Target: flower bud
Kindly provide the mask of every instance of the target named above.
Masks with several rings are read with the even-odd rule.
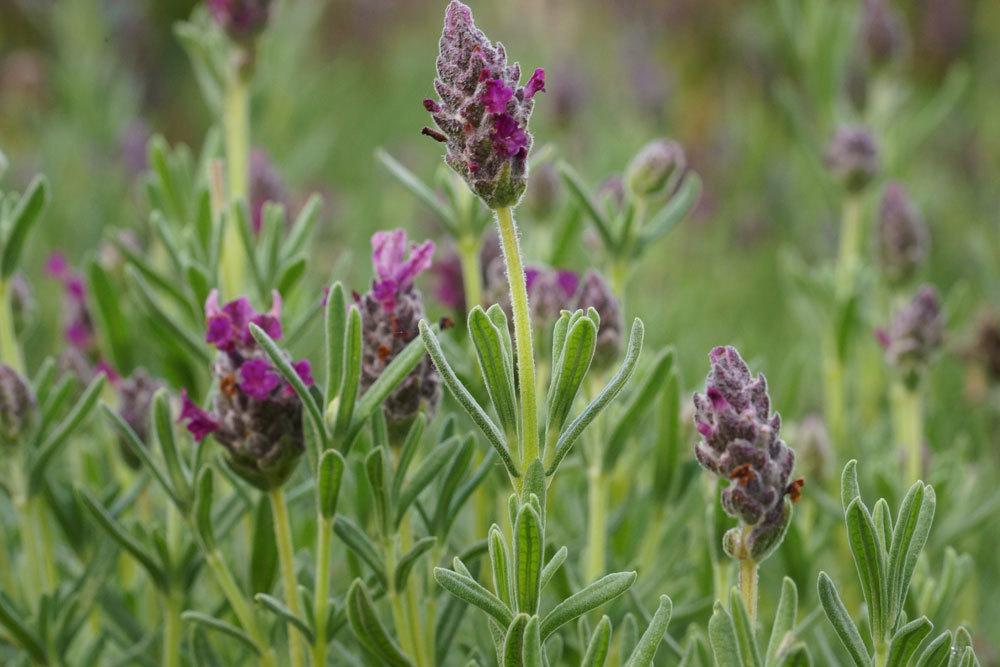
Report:
[[[881,270],[889,281],[896,284],[904,283],[913,277],[925,260],[928,252],[929,236],[926,228],[916,208],[901,186],[896,183],[890,183],[886,189],[881,203],[879,220],[877,230],[877,247]]]
[[[618,358],[622,349],[624,324],[621,309],[621,304],[604,278],[594,270],[589,270],[585,275],[577,294],[575,308],[585,310],[592,306],[600,315],[600,327],[597,339],[594,362],[597,367],[606,367]]]
[[[273,339],[280,339],[282,332],[280,321],[281,299],[275,291],[272,308],[267,314],[255,311],[246,298],[240,298],[219,307],[217,292],[213,290],[206,302],[206,341],[219,350],[212,371],[219,388],[210,412],[199,407],[183,392],[180,418],[196,440],[200,441],[210,434],[226,449],[226,464],[238,475],[255,487],[265,491],[279,487],[288,479],[305,449],[302,419],[303,406],[292,388],[273,366],[269,358],[256,342],[248,327],[252,323],[260,327]],[[309,361],[301,360],[291,364],[307,387],[313,384]]]
[[[526,129],[533,106],[534,95],[545,90],[545,71],[537,68],[524,86],[520,86],[521,71],[518,64],[508,65],[505,50],[501,44],[494,44],[475,26],[470,8],[457,0],[452,0],[447,7],[437,63],[438,78],[433,82],[440,101],[425,99],[424,104],[440,131],[427,128],[422,133],[447,144],[446,161],[492,209],[516,205],[525,189],[527,180],[527,160],[533,139]]]
[[[34,419],[36,401],[30,386],[25,378],[12,368],[4,364],[0,364],[0,445],[11,447],[17,446],[20,440],[26,433]]]
[[[901,53],[906,39],[904,24],[898,12],[894,11],[887,0],[864,0],[860,30],[863,47],[869,63],[875,66],[881,66],[887,64]]]
[[[885,351],[886,357],[890,364],[902,371],[908,382],[915,383],[943,343],[945,324],[937,291],[933,286],[925,285],[920,289],[911,302],[897,311],[888,329],[878,330],[875,335]]]
[[[759,561],[767,557],[782,539],[790,518],[785,498],[797,500],[802,481],[789,482],[795,459],[794,452],[779,438],[780,416],[770,412],[770,399],[763,374],[753,378],[746,364],[734,347],[716,347],[710,354],[711,370],[707,378],[705,394],[694,394],[695,415],[694,423],[702,438],[695,446],[695,457],[703,467],[727,480],[730,484],[722,491],[722,505],[728,515],[739,518],[744,525],[752,527],[746,542],[726,544],[735,557]]]
[[[408,248],[406,231],[400,229],[389,232],[378,232],[372,236],[372,259],[376,276],[371,288],[366,294],[356,297],[362,315],[363,329],[363,352],[360,390],[362,394],[370,388],[389,364],[419,333],[418,323],[425,315],[421,292],[413,285],[416,277],[431,266],[434,244],[431,240]],[[441,392],[439,375],[426,354],[421,361],[383,403],[387,420],[396,431],[401,430],[423,409],[432,415],[440,400]]]
[[[120,380],[117,384],[117,389],[119,396],[118,413],[136,434],[141,442],[147,443],[149,435],[150,419],[153,397],[156,391],[162,386],[161,382],[151,377],[145,369],[139,367],[129,376]],[[138,468],[141,463],[129,446],[122,441],[119,445],[124,459],[132,468]]]
[[[206,0],[209,11],[217,24],[236,42],[248,42],[255,38],[266,28],[269,18],[271,6],[271,0]]]
[[[880,168],[880,160],[878,146],[870,131],[862,126],[843,126],[838,128],[827,149],[825,159],[828,168],[832,174],[848,192],[857,193],[865,189],[869,183],[873,181]]]
[[[628,187],[635,195],[645,198],[672,193],[682,177],[686,166],[686,159],[682,147],[676,142],[665,139],[658,139],[649,143],[639,151],[627,167],[625,177]]]

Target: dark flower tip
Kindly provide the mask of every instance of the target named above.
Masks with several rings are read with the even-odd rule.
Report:
[[[266,28],[270,14],[272,0],[206,0],[209,11],[215,21],[234,41],[243,42],[253,39]]]
[[[825,160],[830,171],[841,183],[846,190],[853,193],[862,191],[874,180],[880,168],[879,148],[873,134],[864,126],[841,126],[835,133],[826,151]]]

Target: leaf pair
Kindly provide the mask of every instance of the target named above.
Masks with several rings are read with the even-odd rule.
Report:
[[[709,641],[718,667],[797,667],[811,665],[812,659],[809,650],[794,633],[798,603],[798,593],[794,582],[786,576],[782,584],[781,595],[767,646],[762,648],[758,643],[753,624],[743,600],[737,589],[732,589],[730,596],[730,607],[728,611],[718,601],[708,625]]]

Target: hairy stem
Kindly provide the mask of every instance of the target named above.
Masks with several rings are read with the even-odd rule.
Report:
[[[525,278],[518,236],[518,232],[510,207],[496,208],[497,220],[510,288],[513,314],[520,402],[520,425],[522,443],[521,464],[523,470],[539,456],[537,419],[536,384],[531,322]]]
[[[0,280],[0,362],[9,366],[22,375],[25,371],[23,358],[15,336],[12,303],[12,291],[9,281]]]
[[[333,520],[327,520],[320,514],[317,519],[317,538],[315,567],[314,604],[314,617],[315,637],[312,649],[312,665],[320,667],[325,666],[327,653],[326,624],[328,613],[330,583],[329,578],[330,570],[329,566],[330,550],[333,528]]]
[[[221,553],[215,548],[205,554],[205,559],[213,573],[242,628],[248,635],[260,654],[260,663],[262,667],[277,667],[277,661],[273,650],[265,640],[258,626],[252,609],[224,560]]]
[[[461,266],[466,309],[471,310],[474,306],[482,304],[482,268],[479,261],[480,239],[470,234],[458,239],[457,246]]]
[[[756,625],[757,619],[758,597],[758,564],[748,555],[744,558],[739,559],[739,572],[738,583],[741,596],[746,607],[752,623]],[[752,527],[744,525],[741,543],[746,544]]]
[[[237,67],[231,71],[224,91],[222,124],[224,131],[228,196],[227,201],[231,203],[246,197],[248,193],[250,129],[249,110],[249,83]],[[226,217],[226,221],[221,249],[221,279],[223,291],[227,297],[234,298],[242,290],[245,270],[243,259],[243,251],[238,230],[234,227],[239,221],[232,215]]]
[[[182,598],[180,592],[172,589],[164,598],[164,626],[162,644],[162,667],[181,667],[180,649],[182,626],[181,614],[182,610]]]
[[[280,486],[269,492],[274,520],[274,527],[286,604],[293,615],[302,618],[302,610],[295,572],[293,543],[289,517],[285,495]],[[304,653],[302,637],[297,629],[290,622],[287,627],[290,663],[291,667],[302,667],[304,663]]]

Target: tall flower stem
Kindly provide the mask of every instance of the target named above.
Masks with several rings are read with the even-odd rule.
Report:
[[[258,626],[252,609],[219,551],[213,548],[205,553],[206,562],[212,571],[240,624],[258,650],[262,667],[277,667],[277,661],[273,650],[266,641]]]
[[[497,219],[510,288],[514,323],[520,404],[522,450],[521,455],[522,471],[539,456],[537,419],[536,384],[531,324],[526,284],[516,224],[509,206],[496,209]]]
[[[15,336],[12,303],[12,295],[9,281],[0,280],[0,362],[9,366],[19,373],[24,374],[24,361]]]
[[[456,241],[462,271],[463,287],[467,310],[482,303],[482,276],[479,258],[480,240],[472,234],[466,234]]]
[[[326,625],[329,608],[329,591],[330,585],[329,576],[330,572],[329,563],[334,519],[327,520],[320,514],[317,519],[317,542],[316,549],[314,599],[314,617],[315,637],[312,649],[312,665],[322,667],[327,664],[327,648]]]
[[[845,374],[845,354],[839,343],[840,319],[835,316],[824,345],[825,415],[834,445],[842,448],[847,442],[847,420]],[[860,262],[860,244],[862,220],[860,197],[851,194],[844,201],[840,236],[839,253],[835,270],[835,293],[836,307],[835,314],[839,314],[852,296],[853,285]]]
[[[280,486],[269,492],[274,522],[274,526],[286,604],[293,615],[302,618],[302,611],[295,572],[293,544],[288,509],[284,493]],[[302,667],[304,663],[304,652],[302,638],[295,627],[290,622],[287,627],[290,663],[291,667]]]
[[[891,399],[895,438],[897,445],[903,451],[906,461],[907,480],[911,481],[920,479],[922,470],[921,461],[921,450],[923,438],[923,404],[919,386],[908,386],[901,380],[897,379],[893,384],[891,394]]]
[[[182,621],[181,617],[182,601],[180,591],[172,590],[164,596],[164,623],[162,653],[162,667],[180,667],[181,663],[180,656],[180,646],[182,639]]]
[[[222,121],[224,135],[227,176],[228,204],[246,197],[248,193],[250,132],[249,93],[249,80],[240,66],[234,66],[230,72],[223,96]],[[226,218],[221,251],[221,281],[224,294],[231,297],[241,292],[245,270],[239,232],[235,226],[239,221],[231,215]]]
[[[756,624],[758,604],[758,563],[748,555],[739,560],[739,572],[738,583],[741,596],[746,607],[752,623]],[[746,543],[751,530],[751,526],[744,526],[742,542]]]

